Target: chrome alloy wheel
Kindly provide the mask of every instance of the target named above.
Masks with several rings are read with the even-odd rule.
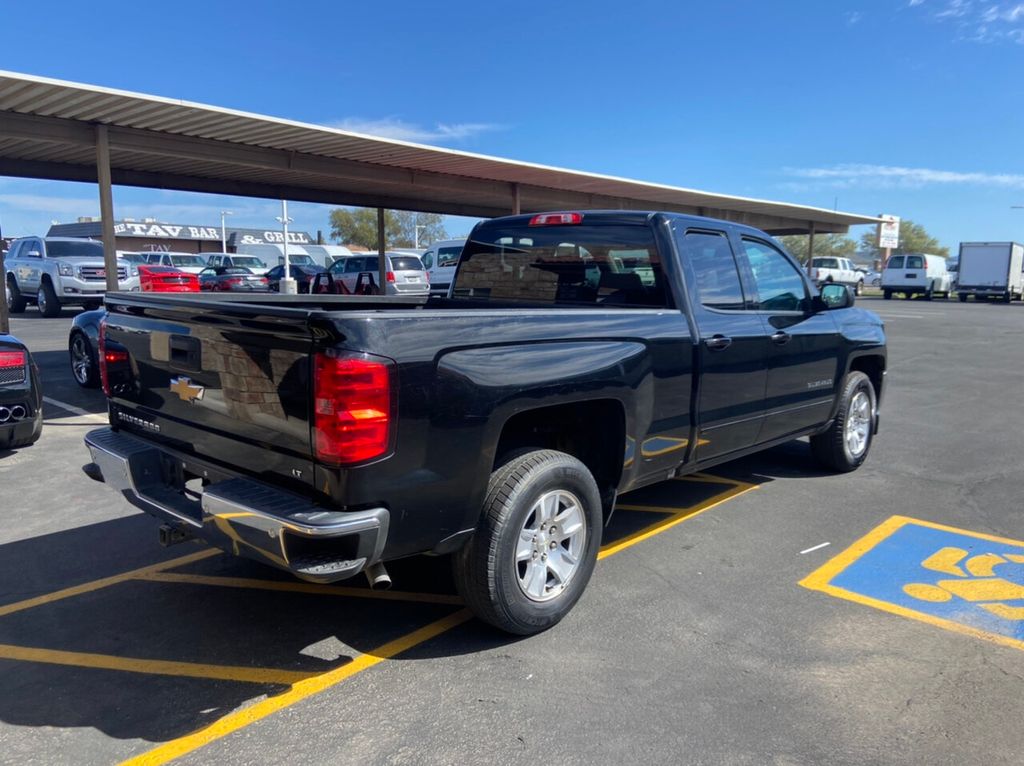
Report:
[[[851,400],[847,414],[844,431],[844,439],[846,448],[851,458],[857,459],[866,451],[870,434],[872,415],[871,399],[866,391],[860,389]]]
[[[542,495],[527,515],[517,541],[515,565],[519,584],[524,594],[532,601],[544,602],[559,596],[576,573],[585,549],[587,533],[585,516],[579,499],[571,493],[563,490],[554,490]]]
[[[92,359],[88,345],[84,337],[80,334],[76,334],[73,339],[71,345],[71,364],[73,373],[76,380],[80,385],[86,385],[89,383],[92,365]]]

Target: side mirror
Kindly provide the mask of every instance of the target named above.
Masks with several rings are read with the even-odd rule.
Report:
[[[854,295],[850,288],[844,285],[836,284],[826,284],[821,288],[820,300],[824,309],[829,310],[848,308],[854,306]]]

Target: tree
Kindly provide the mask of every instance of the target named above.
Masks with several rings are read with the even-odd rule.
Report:
[[[813,257],[852,257],[857,249],[855,241],[846,235],[834,234],[816,235],[814,239],[814,246]],[[777,237],[789,253],[793,255],[800,263],[804,264],[808,263],[808,237],[804,235],[788,235]]]
[[[410,248],[416,244],[416,226],[420,227],[419,245],[423,246],[439,239],[447,238],[443,215],[416,212],[385,210],[385,247],[390,248]],[[362,246],[375,251],[378,247],[377,210],[370,208],[336,208],[330,212],[329,217],[332,238],[337,242]]]
[[[899,226],[899,247],[892,250],[892,254],[919,253],[927,253],[939,255],[949,257],[949,248],[941,245],[938,240],[928,234],[924,227],[908,219],[902,219]],[[879,251],[877,229],[872,229],[862,235],[860,242],[860,249],[875,258],[880,258],[884,255]]]

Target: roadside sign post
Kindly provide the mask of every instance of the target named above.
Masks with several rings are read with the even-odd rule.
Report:
[[[883,219],[878,228],[878,245],[880,250],[884,250],[885,255],[882,266],[883,270],[888,263],[892,250],[899,247],[899,232],[900,218],[892,215],[880,214],[880,218]]]

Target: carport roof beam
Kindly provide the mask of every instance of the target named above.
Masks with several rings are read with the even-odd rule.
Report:
[[[108,126],[111,183],[248,196],[487,217],[507,214],[512,206],[524,213],[543,210],[614,208],[663,210],[706,215],[749,224],[777,234],[806,233],[812,221],[817,233],[845,233],[851,225],[878,223],[877,217],[780,202],[733,196],[433,147],[207,105],[10,72],[0,71],[0,174],[67,180],[97,180],[94,125]]]

